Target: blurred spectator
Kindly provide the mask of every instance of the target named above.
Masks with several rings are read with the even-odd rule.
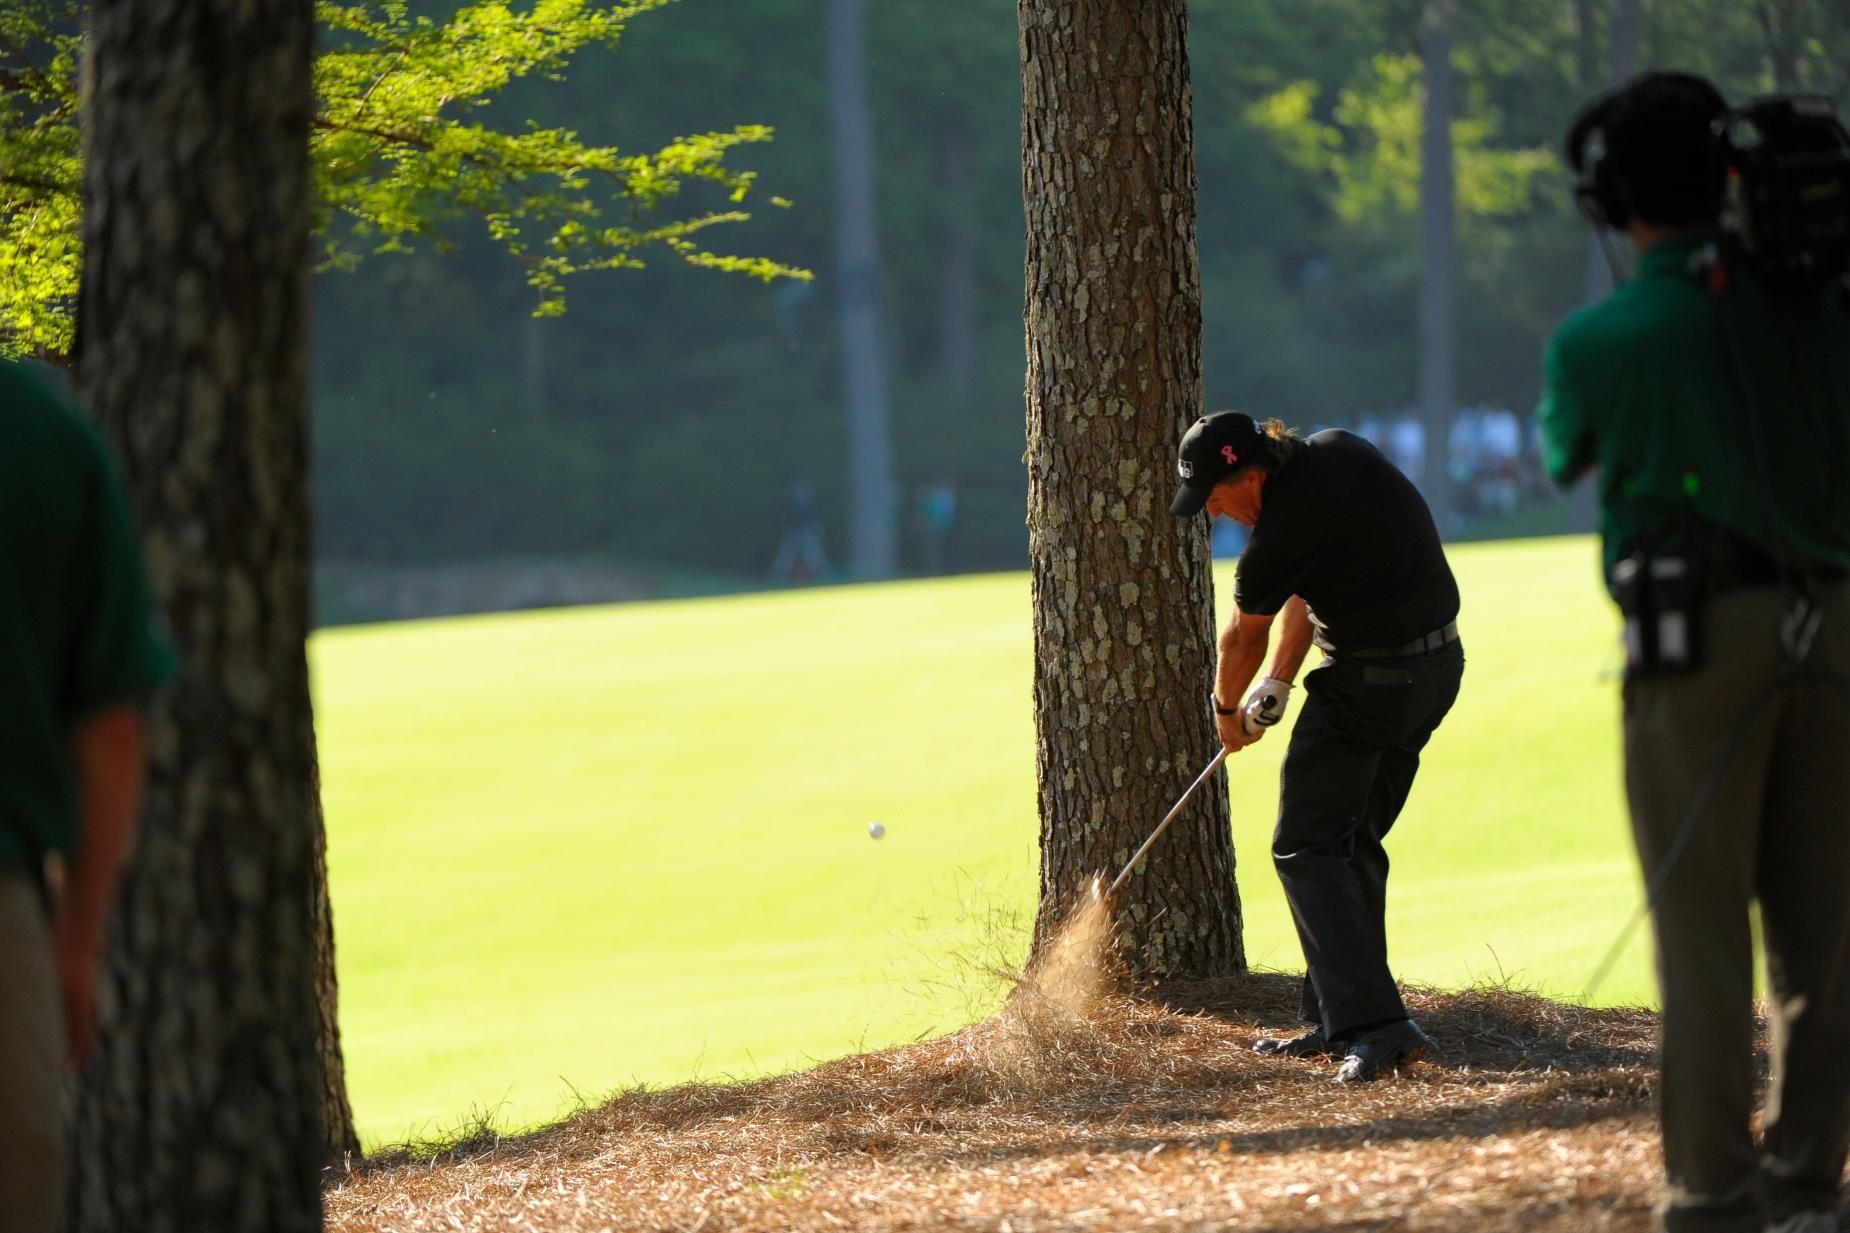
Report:
[[[1418,486],[1421,482],[1424,470],[1425,442],[1425,427],[1416,416],[1404,415],[1396,419],[1389,430],[1387,455],[1402,472]]]
[[[1457,515],[1468,521],[1483,518],[1509,518],[1529,504],[1553,504],[1559,501],[1542,467],[1540,434],[1534,423],[1501,406],[1470,406],[1457,409],[1446,437],[1447,474],[1452,481]],[[1385,414],[1369,410],[1355,419],[1353,431],[1377,446],[1402,472],[1420,486],[1424,471],[1425,425],[1413,411]]]
[[[1363,415],[1357,423],[1355,433],[1385,453],[1383,432],[1380,420],[1371,412]]]
[[[1475,512],[1476,477],[1483,463],[1480,412],[1474,408],[1457,408],[1454,413],[1447,440],[1447,468],[1456,488],[1465,499],[1465,513]]]
[[[790,487],[786,511],[786,528],[770,567],[770,575],[777,580],[798,583],[818,581],[826,574],[828,566],[822,543],[819,500],[814,486],[809,480],[799,480]]]
[[[1480,480],[1482,491],[1481,504],[1486,511],[1508,518],[1515,512],[1520,492],[1520,460],[1523,439],[1521,422],[1513,412],[1500,408],[1483,409],[1480,421],[1481,455],[1483,470]]]
[[[920,486],[915,501],[915,520],[918,534],[920,571],[928,576],[946,573],[948,541],[955,522],[957,501],[955,487],[949,480],[942,479],[934,483]]]

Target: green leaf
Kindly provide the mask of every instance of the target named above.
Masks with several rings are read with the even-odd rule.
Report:
[[[615,49],[628,22],[673,0],[596,4],[583,0],[477,0],[440,23],[398,2],[343,4],[326,0],[316,6],[325,48],[315,66],[317,109],[311,134],[319,269],[353,269],[368,255],[446,248],[460,225],[473,224],[524,267],[545,316],[565,310],[564,279],[584,271],[639,268],[648,249],[659,249],[690,265],[765,279],[810,277],[808,272],[766,257],[716,256],[686,238],[716,225],[745,223],[756,173],[728,165],[726,157],[740,146],[771,141],[772,129],[757,124],[683,137],[651,152],[590,144],[573,131],[516,120],[510,132],[490,105],[505,88],[524,79],[563,80],[578,53],[593,47]],[[59,356],[71,346],[80,259],[81,134],[76,83],[81,44],[76,0],[8,0],[0,9],[0,348]],[[712,185],[726,209],[674,208],[694,185]]]

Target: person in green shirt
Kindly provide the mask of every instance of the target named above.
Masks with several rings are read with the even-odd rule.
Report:
[[[155,625],[137,544],[115,473],[99,439],[53,386],[18,363],[0,357],[0,973],[0,1223],[10,1230],[53,1230],[59,1226],[64,1184],[64,1082],[69,1067],[81,1063],[92,1038],[99,955],[117,871],[137,815],[144,763],[143,712],[147,701],[174,672],[174,658]]]
[[[1563,485],[1596,470],[1606,578],[1627,619],[1623,725],[1628,805],[1650,899],[1661,1000],[1661,1108],[1666,1180],[1657,1220],[1669,1233],[1832,1230],[1850,1135],[1850,676],[1850,343],[1850,312],[1841,280],[1778,284],[1725,224],[1729,108],[1711,83],[1684,73],[1647,73],[1587,105],[1571,127],[1566,146],[1588,214],[1629,238],[1639,257],[1634,277],[1560,326],[1547,348],[1540,418],[1548,470]],[[1767,958],[1773,1062],[1761,1144],[1753,1141],[1753,932],[1749,909],[1758,902]]]

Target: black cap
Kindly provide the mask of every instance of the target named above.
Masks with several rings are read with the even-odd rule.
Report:
[[[1182,483],[1171,505],[1171,513],[1178,517],[1192,516],[1203,508],[1212,489],[1219,483],[1244,467],[1267,461],[1272,455],[1271,440],[1250,416],[1234,411],[1219,411],[1201,418],[1190,427],[1179,446],[1177,469]]]

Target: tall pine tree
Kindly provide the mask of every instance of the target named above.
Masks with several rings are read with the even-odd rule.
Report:
[[[306,643],[310,613],[306,284],[310,214],[312,0],[97,0],[91,12],[77,384],[124,458],[154,584],[183,660],[182,676],[153,716],[149,783],[140,841],[126,872],[106,962],[103,1033],[81,1087],[73,1216],[76,1229],[317,1231],[323,1154],[311,894],[316,821]]]
[[[1026,221],[1027,451],[1041,842],[1041,909],[1036,935],[1044,938],[1094,871],[1116,872],[1218,747],[1208,705],[1214,652],[1211,574],[1205,519],[1174,520],[1168,512],[1177,442],[1201,410],[1201,293],[1196,247],[1196,184],[1184,0],[1020,0],[1023,190]],[[1123,950],[1133,970],[1145,975],[1221,976],[1244,970],[1244,958],[1224,781],[1217,775],[1127,885],[1118,905]]]

